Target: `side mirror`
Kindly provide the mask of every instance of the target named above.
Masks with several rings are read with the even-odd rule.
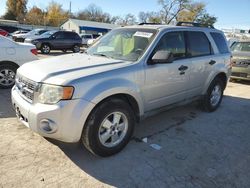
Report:
[[[159,64],[168,63],[172,63],[174,60],[173,53],[168,51],[166,51],[160,50],[162,51],[157,51],[154,55],[150,61],[150,64]]]

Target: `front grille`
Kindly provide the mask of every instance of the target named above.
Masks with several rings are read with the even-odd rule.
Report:
[[[248,67],[250,64],[250,60],[244,60],[238,59],[240,60],[233,61],[233,66],[238,67]]]
[[[16,86],[18,90],[22,97],[26,99],[28,101],[32,103],[34,99],[34,93],[37,85],[36,82],[35,82],[24,77],[19,75],[17,75],[16,80]]]

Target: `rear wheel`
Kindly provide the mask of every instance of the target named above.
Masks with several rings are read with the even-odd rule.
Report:
[[[117,153],[123,149],[129,141],[132,135],[134,126],[135,118],[131,108],[127,103],[122,100],[118,99],[110,99],[97,106],[94,110],[90,115],[84,127],[82,137],[82,142],[85,147],[91,152],[96,155],[103,156],[101,157],[106,157]]]
[[[80,46],[78,45],[74,45],[72,50],[75,54],[76,53],[80,52]]]
[[[49,45],[47,44],[42,44],[41,48],[41,52],[44,54],[49,54],[51,49]]]
[[[212,112],[216,110],[219,106],[222,100],[223,96],[224,89],[224,85],[222,80],[218,78],[215,78],[211,83],[204,97],[203,96],[202,104],[205,111]]]
[[[7,89],[7,88],[11,88],[15,83],[15,79],[16,71],[18,67],[16,66],[4,64],[2,65],[0,65],[0,88]]]

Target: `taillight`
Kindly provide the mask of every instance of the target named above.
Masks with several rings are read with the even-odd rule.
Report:
[[[37,55],[38,55],[38,53],[37,49],[32,49],[30,50],[32,54]]]

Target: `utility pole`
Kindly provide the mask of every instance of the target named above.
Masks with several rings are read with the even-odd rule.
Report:
[[[69,16],[71,19],[71,2],[70,0],[69,11]]]

